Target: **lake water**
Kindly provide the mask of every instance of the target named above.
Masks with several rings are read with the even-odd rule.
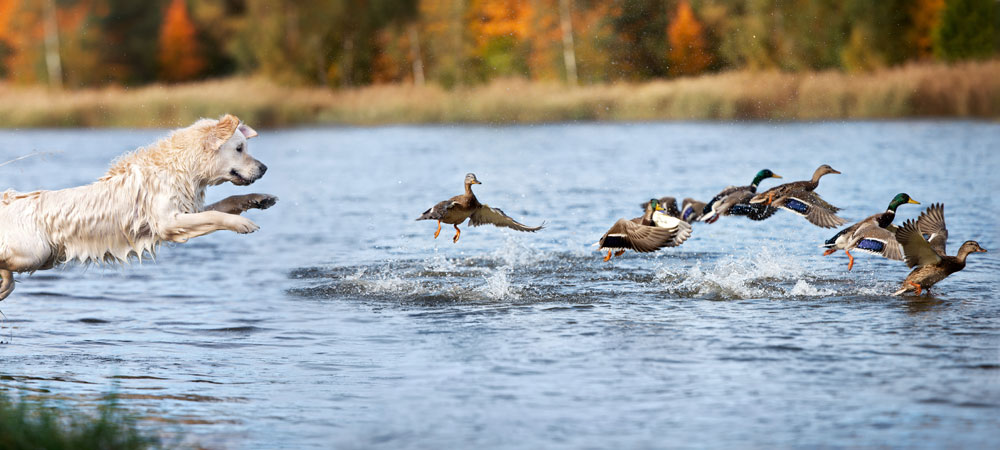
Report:
[[[0,307],[8,318],[0,347],[0,390],[89,406],[110,390],[150,428],[208,448],[569,448],[897,446],[994,447],[1000,439],[1000,208],[1000,125],[972,121],[778,124],[578,124],[505,127],[457,126],[305,129],[262,132],[249,148],[270,170],[252,187],[220,186],[209,191],[209,202],[235,193],[269,192],[282,199],[270,210],[247,213],[262,229],[248,236],[222,232],[161,248],[156,260],[121,267],[77,266],[19,276],[17,289]],[[853,221],[884,210],[895,193],[906,192],[924,204],[900,206],[897,222],[916,216],[931,202],[944,202],[952,255],[963,240],[976,239],[991,253],[971,255],[968,267],[935,287],[933,296],[919,299],[890,297],[908,271],[904,264],[859,253],[852,273],[842,252],[823,258],[819,245],[833,234],[785,211],[762,223],[726,216],[713,225],[695,224],[692,237],[681,246],[650,254],[629,253],[606,264],[594,244],[617,218],[638,216],[640,201],[667,195],[707,200],[729,184],[747,185],[758,170],[769,167],[788,181],[806,179],[824,162],[844,173],[825,177],[818,191]],[[163,130],[0,131],[0,162],[35,150],[56,153],[0,167],[0,188],[55,189],[84,184],[100,176],[115,156],[163,136]],[[449,226],[434,240],[435,222],[413,220],[434,203],[460,193],[467,171],[484,183],[474,188],[479,199],[532,226],[547,221],[547,228],[534,234],[490,227],[465,227],[458,245]]]

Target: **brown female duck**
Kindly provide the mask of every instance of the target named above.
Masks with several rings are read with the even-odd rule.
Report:
[[[809,181],[799,181],[783,184],[772,188],[751,198],[748,203],[755,205],[765,205],[777,208],[782,208],[804,217],[812,224],[825,228],[833,228],[845,224],[847,221],[835,215],[840,209],[823,200],[814,190],[818,187],[819,179],[826,174],[840,174],[840,172],[825,164],[818,167]]]
[[[967,255],[977,252],[987,252],[975,241],[967,241],[962,244],[956,256],[947,256],[945,247],[948,235],[943,214],[943,204],[933,204],[915,220],[909,220],[896,230],[896,239],[902,246],[907,267],[916,267],[905,279],[901,288],[892,295],[899,295],[912,290],[919,296],[925,289],[928,293],[931,287],[951,274],[965,268]]]
[[[544,228],[544,222],[541,226],[530,227],[520,223],[505,214],[502,210],[480,203],[471,190],[471,184],[481,184],[473,173],[468,173],[465,178],[465,193],[440,202],[423,213],[417,220],[436,220],[439,224],[433,237],[438,238],[441,228],[441,223],[452,224],[457,231],[452,241],[457,243],[461,234],[458,225],[468,219],[471,225],[476,226],[490,224],[500,227],[505,227],[527,232],[534,232]]]

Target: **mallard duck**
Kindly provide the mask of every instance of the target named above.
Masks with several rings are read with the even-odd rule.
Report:
[[[457,231],[452,241],[457,243],[461,233],[458,225],[468,219],[471,225],[476,226],[490,224],[500,227],[505,227],[527,232],[534,232],[544,228],[544,222],[541,226],[530,227],[520,223],[505,214],[502,210],[480,203],[471,190],[471,184],[481,184],[473,173],[468,173],[465,178],[465,193],[438,203],[423,213],[417,220],[436,220],[439,224],[433,237],[437,238],[441,230],[441,223],[452,224]]]
[[[659,214],[666,214],[673,217],[680,217],[680,210],[678,209],[676,199],[673,197],[669,197],[665,196],[658,199],[658,203],[662,209],[663,212]],[[647,201],[639,204],[639,207],[644,210],[648,207],[649,202]]]
[[[842,230],[826,241],[823,247],[828,248],[823,255],[827,256],[839,250],[844,250],[849,259],[848,270],[852,270],[854,259],[849,250],[857,249],[895,260],[902,260],[902,248],[895,238],[896,227],[892,225],[897,208],[903,204],[920,204],[905,193],[899,193],[890,202],[885,212],[873,215]]]
[[[908,291],[914,291],[918,297],[924,289],[929,292],[931,287],[951,274],[964,269],[968,254],[979,252],[988,252],[978,242],[970,240],[963,243],[956,256],[947,256],[946,245],[948,234],[945,224],[942,204],[933,204],[916,219],[907,221],[895,231],[896,240],[901,244],[907,266],[916,268],[907,276],[902,285],[893,295],[900,295]]]
[[[691,198],[685,198],[682,202],[680,218],[688,223],[692,223],[696,221],[700,221],[704,213],[706,203],[695,200]]]
[[[664,247],[678,246],[691,236],[691,226],[677,218],[660,212],[664,210],[658,199],[652,199],[647,203],[644,215],[630,220],[620,219],[603,235],[598,244],[601,250],[609,249],[604,261],[610,260],[612,255],[619,256],[629,249],[641,252],[652,252]]]
[[[820,178],[827,174],[840,174],[840,172],[825,164],[818,167],[809,181],[799,181],[782,184],[754,196],[747,202],[752,205],[765,205],[785,209],[806,218],[810,223],[825,228],[834,228],[844,224],[848,221],[835,215],[841,209],[834,206],[825,201],[814,191],[818,186]]]
[[[756,193],[757,187],[761,181],[767,178],[783,178],[767,168],[758,172],[750,185],[746,186],[731,186],[725,189],[713,198],[703,209],[702,221],[713,224],[721,215],[743,215],[755,220],[762,220],[773,214],[777,210],[764,205],[751,205],[747,202]]]

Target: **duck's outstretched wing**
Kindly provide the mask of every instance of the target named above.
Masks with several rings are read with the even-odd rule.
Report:
[[[902,247],[906,263],[908,267],[930,265],[939,263],[942,259],[940,255],[934,250],[922,234],[917,221],[910,219],[897,229],[895,233],[896,239]]]
[[[489,224],[500,227],[507,227],[518,231],[533,232],[540,230],[544,228],[544,223],[536,227],[530,227],[520,223],[507,215],[498,208],[493,208],[487,205],[483,204],[472,213],[469,219],[469,223],[474,226],[479,226]]]
[[[599,247],[603,249],[621,250],[629,249],[641,252],[653,252],[672,243],[676,233],[674,229],[642,225],[626,219],[619,219],[602,237],[599,242]]]
[[[835,228],[843,225],[847,223],[846,219],[836,216],[835,212],[818,205],[813,200],[813,195],[818,199],[818,194],[801,191],[797,191],[774,201],[773,205],[790,211],[796,214],[804,217],[811,223],[817,226],[825,228]]]
[[[930,246],[938,255],[942,256],[946,255],[946,243],[948,236],[943,211],[943,204],[936,203],[930,205],[917,219],[917,226],[921,234],[925,236]]]
[[[857,243],[847,250],[855,249],[885,257],[894,260],[903,260],[902,247],[896,239],[894,233],[884,228],[879,227],[876,223],[864,222],[853,232],[851,241]]]

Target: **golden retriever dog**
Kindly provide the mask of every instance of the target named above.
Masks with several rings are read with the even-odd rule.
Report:
[[[257,224],[239,214],[251,208],[266,209],[277,202],[275,195],[253,194],[232,196],[211,205],[204,205],[206,188],[228,182],[238,185],[250,185],[265,173],[267,167],[248,153],[247,140],[258,134],[233,115],[226,115],[217,120],[203,119],[188,127],[176,130],[167,137],[151,145],[123,155],[114,161],[105,175],[92,184],[60,190],[22,193],[7,190],[0,198],[0,301],[9,296],[14,288],[13,272],[29,272],[48,269],[66,262],[120,262],[153,254],[162,241],[181,242],[219,230],[229,230],[243,234],[259,230]]]

